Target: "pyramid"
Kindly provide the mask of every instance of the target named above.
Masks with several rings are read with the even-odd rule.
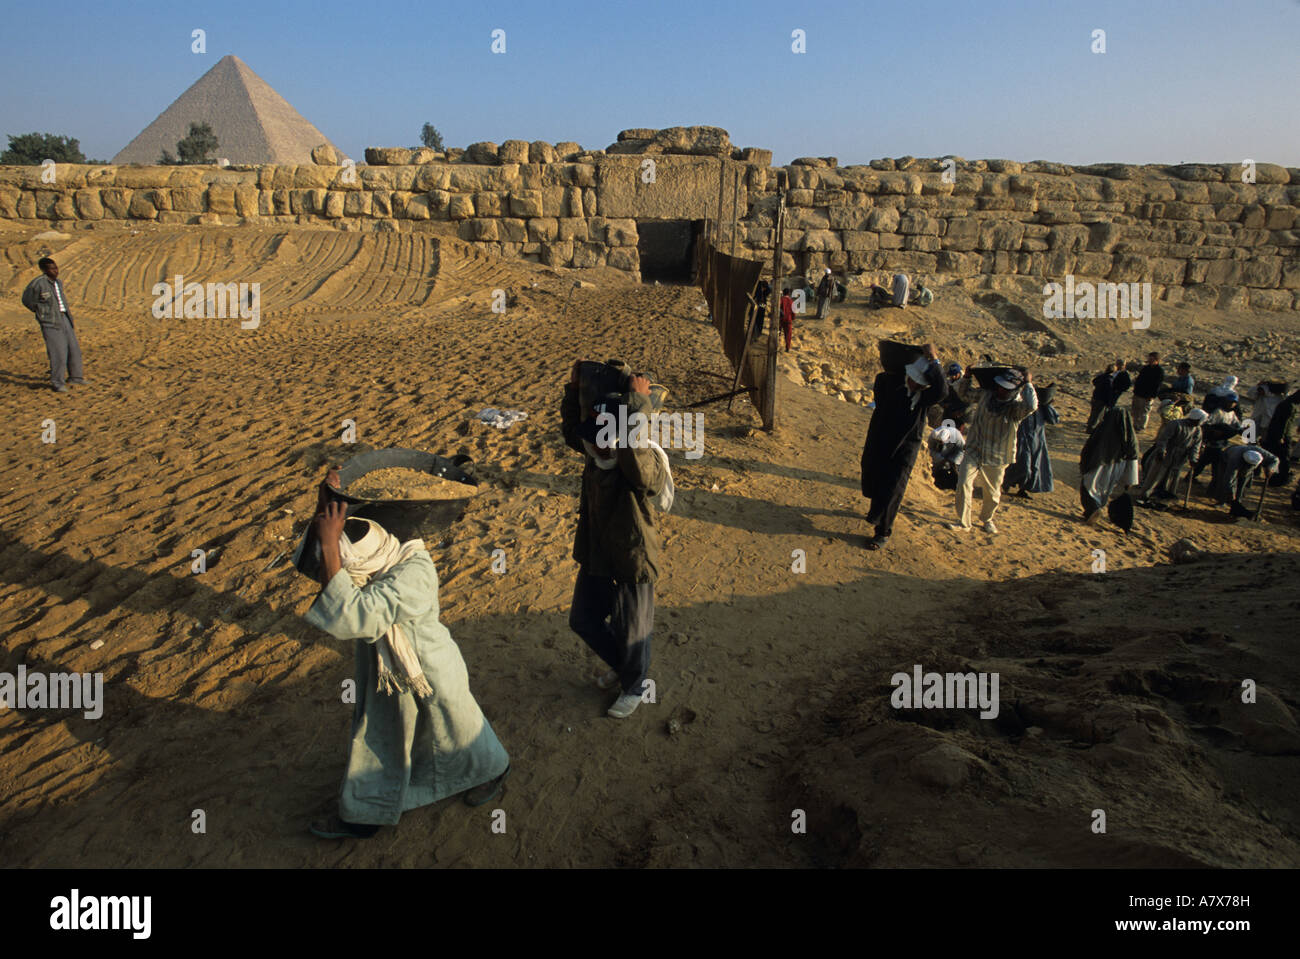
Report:
[[[157,164],[164,149],[175,156],[177,142],[187,136],[191,122],[208,122],[219,142],[216,155],[241,164],[273,163],[284,164],[311,163],[311,149],[329,140],[239,58],[228,54],[203,75],[112,159],[114,164]]]

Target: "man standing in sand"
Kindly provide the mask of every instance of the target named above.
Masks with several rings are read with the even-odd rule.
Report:
[[[649,667],[654,613],[654,586],[658,574],[659,538],[653,498],[658,496],[669,482],[667,457],[662,451],[624,436],[611,440],[596,418],[600,411],[616,416],[619,405],[627,408],[625,422],[638,413],[648,419],[653,411],[648,378],[630,376],[627,393],[606,395],[591,409],[582,409],[579,378],[582,363],[575,362],[561,404],[562,431],[566,444],[585,456],[573,557],[579,565],[570,612],[570,627],[610,668],[596,681],[600,689],[620,688],[620,694],[606,714],[613,719],[628,718],[641,702]]]
[[[1032,374],[1007,369],[994,380],[994,390],[984,390],[970,385],[974,368],[968,368],[956,389],[961,398],[972,403],[973,413],[967,435],[964,459],[960,469],[956,501],[958,521],[948,526],[955,531],[968,531],[971,527],[971,501],[977,478],[982,488],[981,522],[985,531],[991,534],[998,532],[992,518],[999,504],[1003,479],[1008,466],[1015,460],[1018,426],[1023,419],[1038,410],[1038,397],[1032,385]]]
[[[65,293],[58,279],[58,266],[52,258],[44,257],[37,262],[43,274],[30,282],[22,294],[22,304],[35,315],[45,342],[50,368],[52,388],[58,392],[67,392],[66,378],[70,375],[72,384],[85,385],[82,354]]]
[[[784,336],[786,353],[790,351],[793,331],[794,319],[792,292],[791,288],[785,287],[779,301],[779,317],[778,317],[780,332]]]
[[[817,302],[817,319],[827,319],[831,300],[835,292],[835,282],[831,268],[826,268],[816,290]]]
[[[304,619],[339,640],[356,640],[354,709],[350,753],[337,814],[311,824],[311,831],[320,838],[369,838],[383,825],[396,825],[402,813],[460,794],[467,805],[480,806],[499,795],[509,769],[509,757],[470,691],[465,663],[447,628],[439,621],[438,578],[432,559],[419,538],[403,543],[372,520],[346,517],[346,503],[329,500],[323,487],[314,526],[320,554],[322,589]]]
[[[1135,430],[1140,434],[1146,430],[1149,422],[1150,412],[1157,399],[1163,384],[1164,374],[1158,353],[1152,352],[1147,355],[1146,363],[1139,371],[1133,383],[1132,416]]]

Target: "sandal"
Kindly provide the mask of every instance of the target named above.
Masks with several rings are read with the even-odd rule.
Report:
[[[310,826],[311,833],[319,838],[332,839],[350,838],[363,839],[372,837],[379,829],[379,825],[352,823],[342,820],[336,813],[322,820],[313,821]]]
[[[465,803],[470,806],[480,806],[490,801],[500,795],[504,781],[511,769],[508,764],[504,772],[494,779],[465,791],[463,795]]]

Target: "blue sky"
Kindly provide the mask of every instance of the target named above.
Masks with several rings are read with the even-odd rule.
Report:
[[[88,158],[109,159],[222,56],[234,52],[351,157],[370,145],[412,146],[424,121],[435,123],[451,147],[481,140],[575,140],[589,148],[605,148],[622,128],[710,124],[729,129],[734,144],[772,148],[779,164],[804,155],[835,155],[843,164],[901,155],[1095,162],[1265,161],[1300,167],[1300,3],[1295,0],[1150,0],[927,2],[910,5],[858,2],[621,2],[439,3],[317,0],[123,3],[66,0],[53,8],[4,0],[7,43],[0,69],[0,135],[39,131],[76,136]],[[191,30],[206,30],[207,54],[191,53]],[[506,54],[491,53],[491,32],[506,30]],[[1106,53],[1090,52],[1094,29],[1106,30]],[[807,53],[793,54],[791,32],[805,30]]]

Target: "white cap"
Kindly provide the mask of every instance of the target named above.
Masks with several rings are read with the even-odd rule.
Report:
[[[1192,408],[1185,414],[1185,418],[1198,423],[1206,419],[1208,415],[1204,409],[1200,408]]]

